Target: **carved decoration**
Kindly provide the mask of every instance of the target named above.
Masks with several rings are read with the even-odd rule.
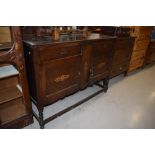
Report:
[[[62,82],[69,78],[71,76],[69,75],[62,75],[58,77],[54,80],[54,81],[58,83],[58,82]]]

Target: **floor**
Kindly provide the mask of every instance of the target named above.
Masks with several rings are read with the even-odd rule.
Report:
[[[102,93],[88,101],[82,105],[76,108],[60,117],[45,125],[45,128],[50,129],[108,129],[115,128],[113,129],[140,128],[144,129],[147,128],[155,128],[155,65],[150,65],[142,69],[140,69],[133,72],[126,77],[125,78],[121,75],[110,80],[108,92],[106,93]],[[52,105],[45,108],[44,114],[46,119],[50,114],[59,110],[72,104],[95,91],[99,89],[96,85],[91,88],[88,88],[73,95],[57,102],[57,104]],[[38,129],[39,127],[38,123],[34,118],[34,123],[26,127],[25,129]],[[34,105],[33,107],[35,111],[36,110]]]

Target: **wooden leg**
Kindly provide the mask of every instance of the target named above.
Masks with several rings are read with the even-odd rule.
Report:
[[[109,78],[105,78],[103,81],[103,84],[104,92],[107,92],[108,88]]]
[[[126,70],[124,73],[124,77],[128,76],[128,72]]]
[[[44,125],[43,114],[43,107],[39,108],[39,121],[40,129],[44,129]]]

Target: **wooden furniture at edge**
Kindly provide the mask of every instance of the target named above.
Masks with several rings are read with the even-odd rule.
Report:
[[[146,57],[145,64],[149,64],[153,62],[155,62],[155,40],[151,40],[147,51]]]
[[[115,41],[115,37],[102,37],[101,35],[98,37],[93,39],[91,36],[85,39],[80,38],[76,37],[72,40],[70,37],[64,38],[60,41],[54,41],[40,38],[35,40],[35,38],[31,39],[24,40],[24,46],[26,63],[31,96],[39,111],[39,118],[43,121],[43,108],[48,105],[56,101],[81,89],[83,89],[99,81],[103,81],[105,88],[105,92],[108,88],[108,84],[110,73],[113,55],[113,46]],[[43,127],[45,124],[39,124]]]
[[[145,58],[146,54],[149,44],[151,35],[152,27],[146,26],[134,26],[136,27],[132,27],[131,36],[132,36],[136,37],[133,50],[131,58],[130,63],[128,70],[128,73],[143,66],[145,62]]]
[[[24,61],[23,50],[20,29],[19,27],[11,27],[12,38],[13,40],[13,45],[10,50],[8,43],[3,45],[5,46],[1,46],[0,50],[0,65],[1,63],[0,72],[0,122],[0,128],[22,128],[28,125],[33,122],[33,120],[30,101],[28,87],[26,76]]]

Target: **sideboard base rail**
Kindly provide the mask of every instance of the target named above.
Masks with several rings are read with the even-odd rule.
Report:
[[[74,104],[73,105],[66,108],[47,118],[45,120],[43,116],[44,115],[43,112],[43,107],[41,108],[39,108],[36,106],[37,107],[39,114],[39,116],[36,114],[34,110],[33,109],[33,114],[35,118],[36,118],[39,123],[41,129],[44,129],[45,124],[46,124],[55,119],[68,112],[79,106],[92,98],[103,92],[107,92],[108,86],[108,80],[107,79],[103,80],[103,81],[102,85],[97,82],[97,83],[94,84],[98,86],[101,88],[99,91],[98,91],[90,95],[78,102]],[[31,100],[35,105],[36,105],[36,104],[32,98]]]

